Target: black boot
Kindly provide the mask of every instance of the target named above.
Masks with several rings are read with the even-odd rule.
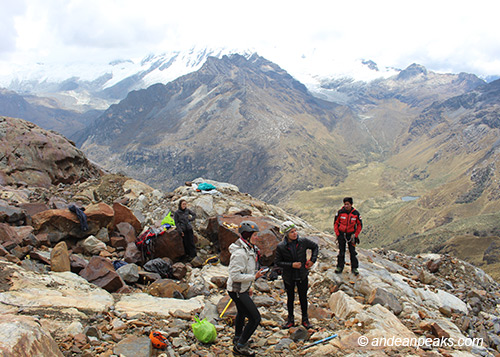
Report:
[[[244,345],[242,345],[238,343],[233,348],[233,352],[240,355],[247,356],[255,356],[255,352],[251,350],[248,343]]]
[[[286,323],[282,326],[282,329],[288,329],[294,326],[294,320],[292,320],[288,319]]]

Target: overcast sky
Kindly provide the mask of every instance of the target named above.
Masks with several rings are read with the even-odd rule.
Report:
[[[195,46],[250,48],[265,56],[273,51],[292,56],[314,53],[318,56],[331,57],[337,59],[370,59],[382,66],[405,68],[412,63],[419,63],[431,70],[442,72],[469,72],[483,76],[500,74],[500,32],[498,25],[500,0],[452,1],[433,0],[409,1],[360,0],[344,1],[324,0],[320,1],[270,0],[239,1],[195,0],[188,1],[142,0],[0,0],[0,65],[5,70],[10,63],[105,61],[121,58],[141,58],[150,53],[159,53],[189,48]]]

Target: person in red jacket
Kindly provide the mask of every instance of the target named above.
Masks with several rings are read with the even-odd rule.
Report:
[[[353,274],[358,275],[359,273],[358,269],[359,265],[357,257],[356,244],[359,244],[359,235],[362,229],[362,220],[360,214],[353,206],[353,201],[352,197],[345,197],[343,201],[344,205],[337,213],[334,220],[334,229],[337,239],[339,247],[339,251],[337,265],[335,272],[339,274],[342,273],[345,263],[346,243],[350,252],[351,270]]]

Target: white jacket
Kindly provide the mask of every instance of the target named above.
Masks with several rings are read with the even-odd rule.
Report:
[[[231,255],[229,266],[229,275],[227,283],[227,290],[230,292],[245,292],[249,290],[252,284],[255,279],[256,269],[257,252],[240,238],[229,246],[229,251]]]

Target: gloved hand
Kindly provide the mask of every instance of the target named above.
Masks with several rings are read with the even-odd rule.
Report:
[[[355,244],[359,244],[360,242],[359,238],[357,237],[355,237]]]

